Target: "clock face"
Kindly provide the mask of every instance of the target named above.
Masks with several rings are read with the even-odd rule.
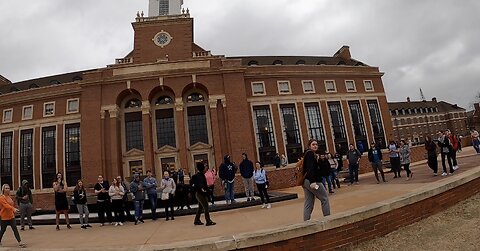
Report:
[[[172,38],[170,34],[169,33],[162,30],[161,32],[157,33],[153,39],[154,43],[158,46],[162,47],[162,48],[169,44],[171,42]]]

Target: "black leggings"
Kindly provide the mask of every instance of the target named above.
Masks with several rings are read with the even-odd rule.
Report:
[[[266,200],[266,203],[270,203],[270,200],[265,183],[261,184],[256,184],[257,186],[262,203],[265,203]]]
[[[165,216],[167,220],[169,217],[170,216],[173,220],[174,216],[174,195],[169,193],[169,199],[167,200],[163,200],[164,206],[165,204]],[[170,211],[169,209],[170,207]]]
[[[0,240],[0,244],[2,239],[8,225],[10,225],[12,229],[17,242],[21,242],[21,239],[18,230],[16,226],[16,221],[14,217],[13,219],[9,220],[1,220]]]
[[[410,163],[406,163],[408,164],[403,164],[404,170],[406,171],[407,175],[407,177],[410,177],[411,172],[412,173],[409,167],[410,167]]]

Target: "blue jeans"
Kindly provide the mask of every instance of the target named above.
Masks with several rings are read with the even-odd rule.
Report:
[[[134,202],[135,216],[135,220],[142,219],[143,214],[143,210],[144,200],[135,200]]]
[[[472,144],[473,142],[473,146],[478,154],[479,152],[480,154],[480,140],[478,139],[473,139]]]
[[[227,202],[227,203],[233,201],[234,201],[234,182],[231,183],[227,181],[225,181],[225,198]]]
[[[358,174],[359,164],[355,163],[351,164],[349,164],[349,169],[350,183],[352,184],[355,182],[353,181],[358,182]]]
[[[152,215],[152,219],[156,219],[157,218],[156,215],[157,201],[158,197],[156,192],[154,193],[147,193],[150,204],[151,211]]]
[[[331,192],[332,190],[332,184],[331,175],[327,176],[322,176],[322,181],[321,181],[324,187],[327,187],[327,183],[328,185],[328,191]]]

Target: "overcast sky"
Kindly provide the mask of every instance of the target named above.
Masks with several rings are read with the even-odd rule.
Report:
[[[384,74],[383,80],[389,101],[404,101],[408,95],[413,100],[420,100],[420,87],[428,100],[434,97],[469,109],[476,93],[480,92],[480,36],[479,19],[480,1],[474,0],[361,0],[184,0],[184,7],[190,9],[191,16],[195,19],[195,42],[215,54],[230,56],[257,55],[294,55],[331,56],[343,45],[349,45],[352,57],[372,66],[378,66]],[[0,74],[14,82],[73,71],[104,67],[127,54],[133,47],[133,31],[131,25],[138,10],[148,13],[148,0],[84,0],[80,1],[52,0],[31,1],[19,0],[0,0]]]

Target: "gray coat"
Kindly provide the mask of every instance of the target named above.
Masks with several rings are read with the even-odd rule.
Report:
[[[133,195],[133,200],[140,201],[145,199],[145,190],[146,186],[143,181],[136,182],[135,180],[130,183],[130,191]]]

